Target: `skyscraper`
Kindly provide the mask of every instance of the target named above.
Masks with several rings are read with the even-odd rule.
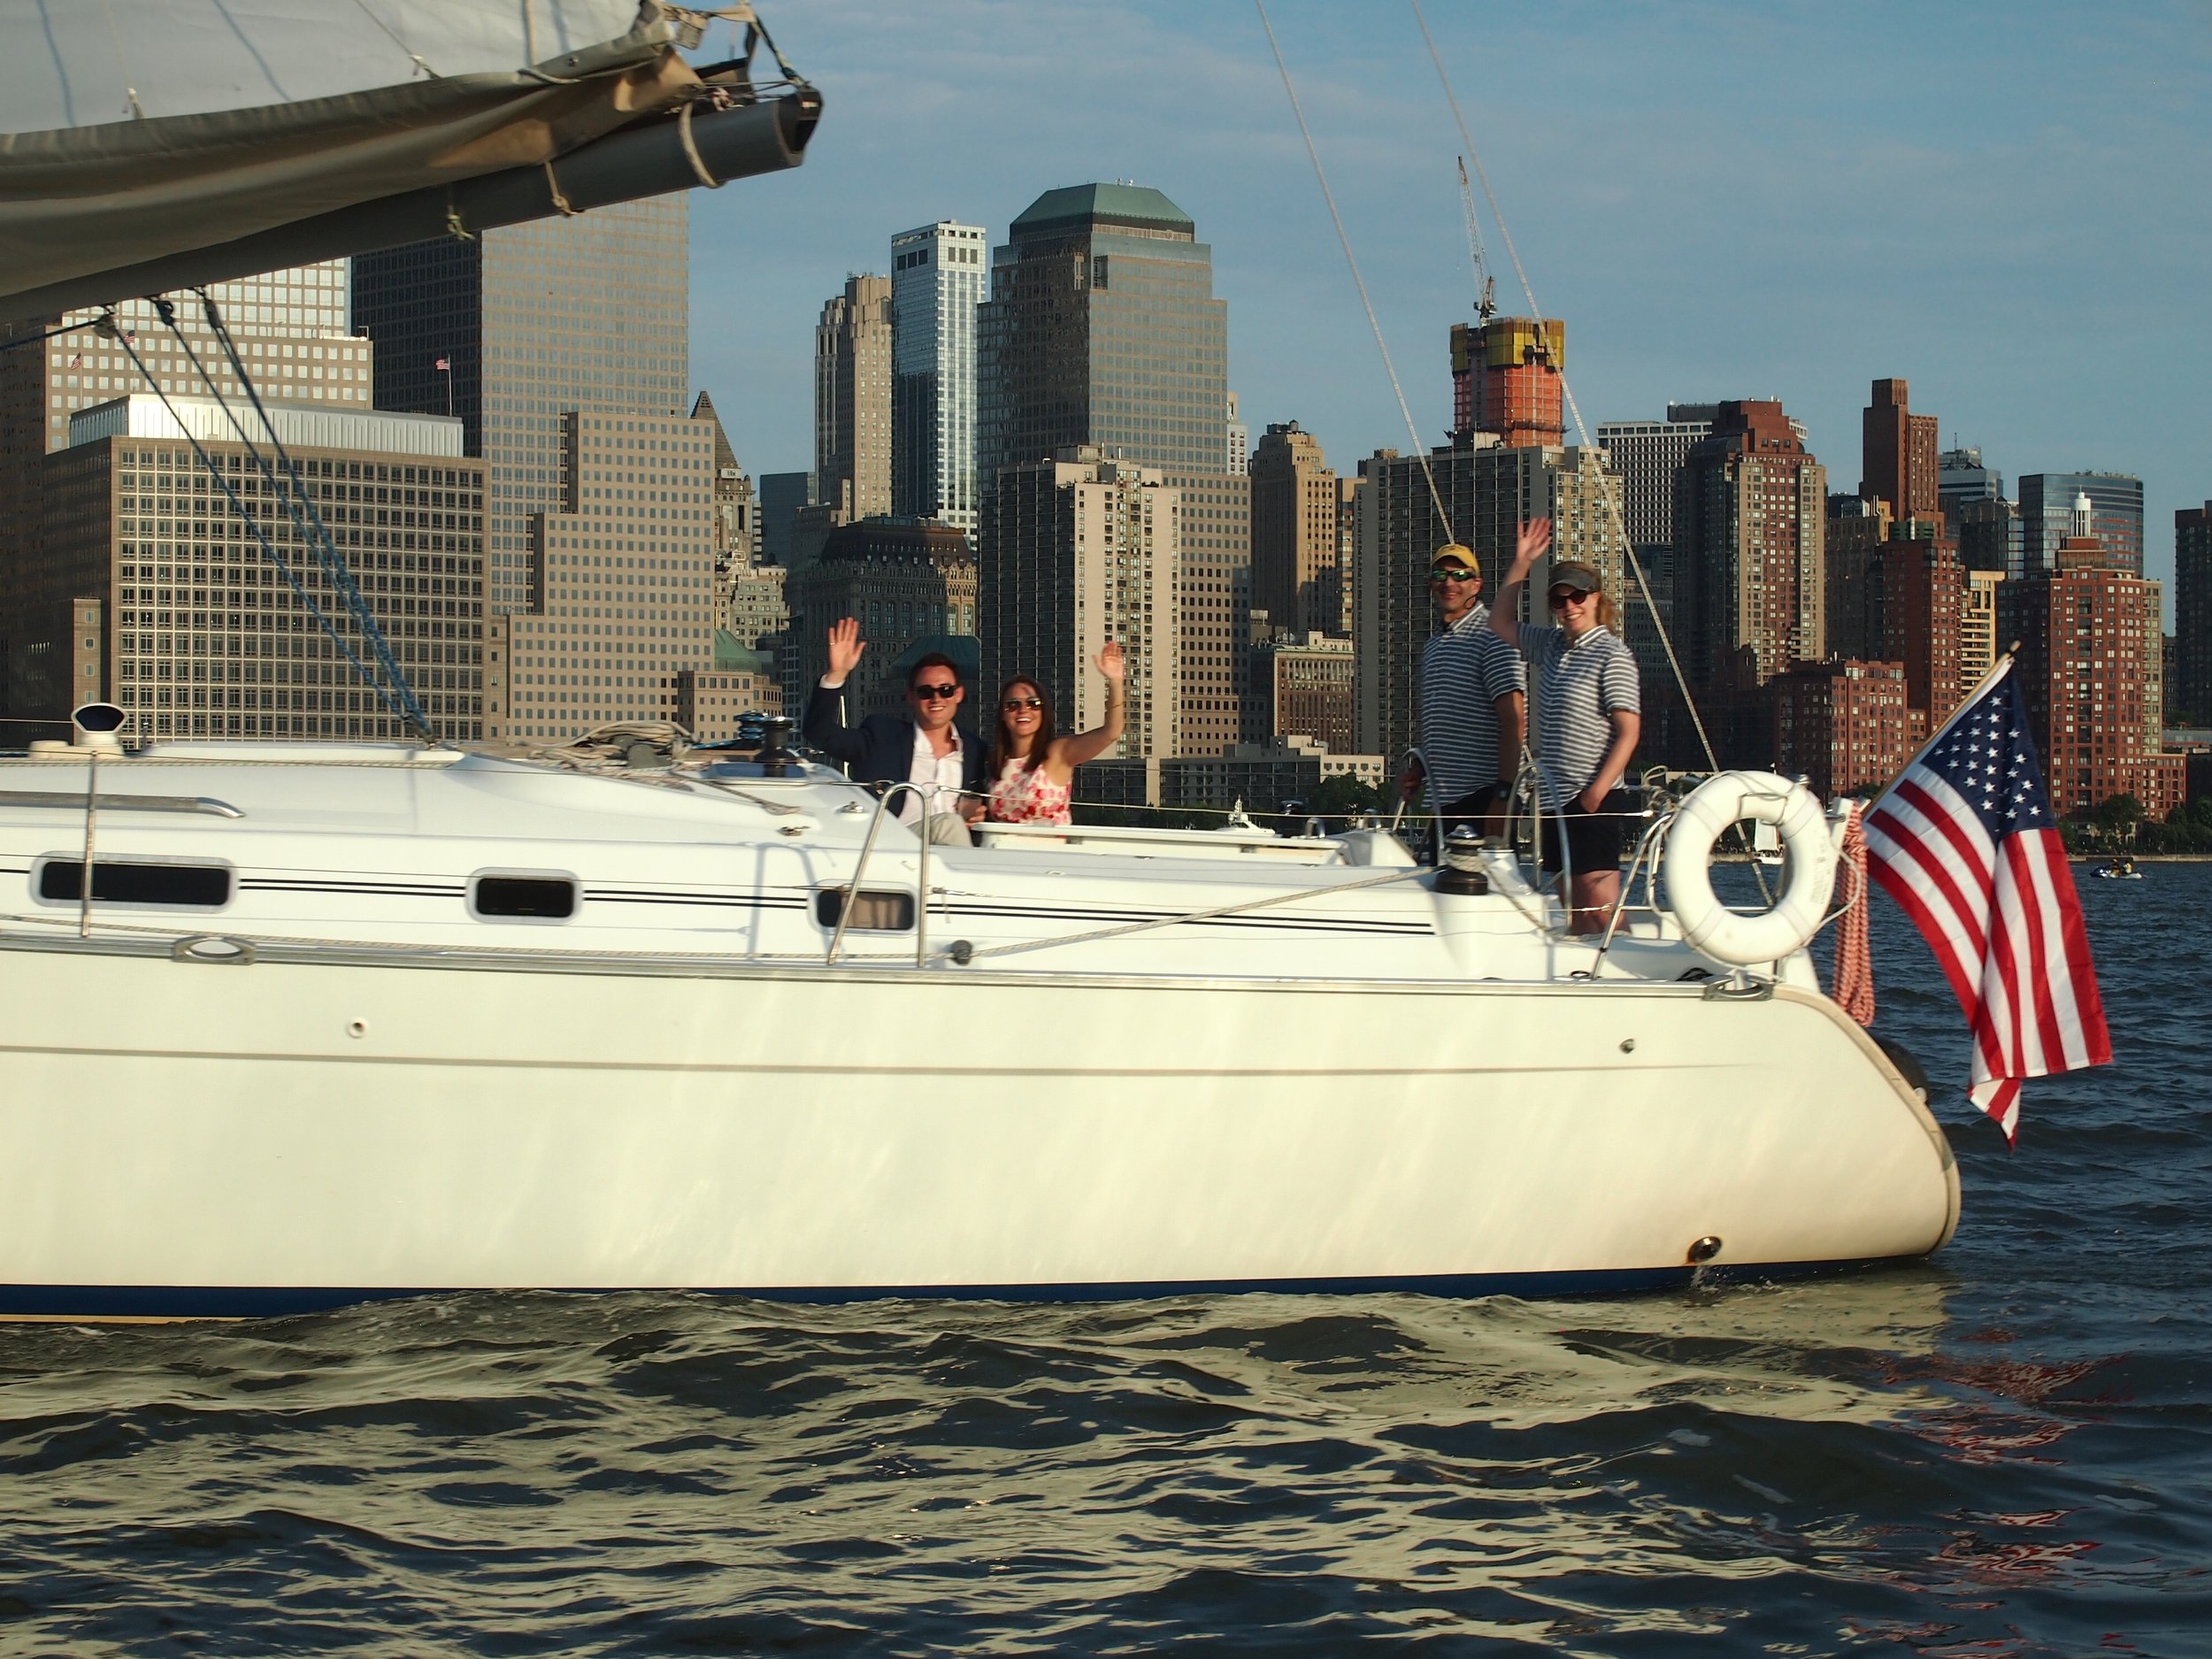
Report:
[[[1750,679],[1761,683],[1794,662],[1824,657],[1824,545],[1826,474],[1777,401],[1746,400],[1719,403],[1711,436],[1694,447],[1677,475],[1673,599],[1679,648],[1694,690],[1713,684],[1717,675],[1736,671],[1738,653],[1747,652]]]
[[[750,480],[740,466],[710,395],[702,389],[693,403],[690,419],[706,423],[710,432],[714,461],[713,480],[712,540],[717,573],[749,565],[758,558],[758,508]]]
[[[1454,324],[1449,334],[1454,390],[1454,448],[1467,448],[1472,434],[1489,434],[1505,447],[1559,446],[1564,436],[1563,388],[1564,324],[1562,320],[1500,317],[1475,325]]]
[[[1938,459],[1938,491],[1940,507],[1948,520],[1955,524],[1958,509],[1971,502],[2004,499],[2002,473],[1985,466],[1979,448],[1962,447],[1941,451]]]
[[[533,591],[543,596],[538,607],[493,619],[487,628],[487,676],[506,684],[505,706],[487,694],[487,737],[565,741],[602,723],[675,719],[686,696],[686,679],[711,670],[713,661],[715,423],[710,408],[703,419],[568,412],[559,418],[563,466],[557,509],[531,517]]]
[[[1340,756],[1356,753],[1356,648],[1351,641],[1316,633],[1281,634],[1254,649],[1249,670],[1256,712],[1248,722],[1253,743],[1263,743],[1278,736],[1305,737]]]
[[[2212,724],[2212,500],[2202,507],[2176,510],[2176,581],[2175,683],[2170,699],[2173,708],[2187,713],[2197,725]]]
[[[1631,646],[1647,686],[1671,682],[1672,675],[1662,634],[1673,632],[1674,478],[1693,447],[1710,435],[1717,406],[1709,403],[1669,403],[1664,420],[1601,423],[1596,429],[1598,443],[1618,484],[1624,531],[1641,568],[1643,584],[1650,588],[1650,603],[1633,580],[1624,584],[1623,637]]]
[[[1269,424],[1246,469],[1251,480],[1251,595],[1253,608],[1267,612],[1271,629],[1295,634],[1340,632],[1343,611],[1338,518],[1339,477],[1327,465],[1318,442],[1294,421]]]
[[[1240,417],[1238,395],[1232,390],[1227,396],[1226,424],[1225,471],[1233,476],[1247,472],[1251,456],[1249,428]]]
[[[2002,574],[2020,568],[2021,520],[2017,504],[2001,498],[1960,497],[1946,510],[1950,528],[1958,543],[1963,567]]]
[[[1157,189],[1123,184],[1091,184],[1047,191],[1011,222],[1007,243],[995,251],[991,292],[979,323],[983,380],[979,426],[980,470],[1048,458],[1063,448],[1094,444],[1141,467],[1219,475],[1225,463],[1227,305],[1212,296],[1210,246],[1195,241],[1194,222]]]
[[[1847,493],[1829,495],[1824,546],[1824,642],[1827,657],[1845,660],[1879,661],[1883,656],[1882,558],[1893,526],[1887,503]]]
[[[891,513],[949,523],[972,537],[980,525],[976,468],[977,314],[986,291],[987,257],[985,229],[949,219],[895,234],[892,241]]]
[[[2159,819],[2181,800],[2183,757],[2162,753],[2161,588],[2119,567],[2093,531],[2093,500],[2078,492],[2065,535],[2051,551],[2055,564],[1998,589],[2002,632],[2021,642],[2016,670],[2044,764],[2052,803],[2062,814],[2093,810],[2116,795],[2131,795]]]
[[[764,564],[787,568],[791,565],[797,517],[813,498],[815,481],[812,472],[797,472],[761,474],[757,481],[761,559]]]
[[[2018,480],[2022,571],[2032,572],[2056,568],[2056,552],[2071,534],[2075,499],[2085,494],[2093,505],[2093,529],[2104,557],[2114,567],[2140,577],[2143,570],[2144,533],[2144,500],[2142,480],[2134,475],[2101,472],[2029,474]]]
[[[2001,569],[1962,569],[1962,593],[1959,633],[1959,686],[1956,701],[1963,701],[1993,667],[1998,648],[1998,589],[2006,578]]]
[[[1711,434],[1715,404],[1669,404],[1665,420],[1601,423],[1596,429],[1597,441],[1621,484],[1622,509],[1626,536],[1640,557],[1654,549],[1663,558],[1673,544],[1673,478],[1693,447]]]
[[[892,295],[890,280],[877,274],[849,276],[842,293],[825,303],[815,334],[815,474],[818,502],[842,509],[854,519],[891,512]]]
[[[1909,707],[1925,712],[1932,731],[1948,717],[1955,705],[1960,682],[1962,618],[1965,586],[1955,546],[1932,534],[1934,526],[1923,518],[1903,527],[1923,531],[1919,535],[1894,535],[1881,549],[1880,602],[1883,627],[1879,659],[1903,664]]]
[[[1359,463],[1360,488],[1354,498],[1357,549],[1352,568],[1357,695],[1356,732],[1358,752],[1382,755],[1390,767],[1397,767],[1417,739],[1417,665],[1422,646],[1437,625],[1427,576],[1436,549],[1448,541],[1471,542],[1477,512],[1476,450],[1441,446],[1423,457],[1384,449]]]
[[[68,446],[73,414],[134,393],[150,392],[120,342],[87,329],[0,353],[0,707],[18,718],[60,718],[80,701],[73,676],[57,669],[78,632],[68,582],[42,550],[42,485],[46,455]],[[365,410],[371,405],[372,346],[349,334],[345,261],[333,260],[213,285],[209,291],[256,387],[265,398]],[[196,294],[169,296],[177,332],[172,333],[151,302],[136,298],[119,304],[116,316],[157,386],[173,397],[208,395],[194,356],[226,398],[242,403],[243,387],[231,371]],[[59,322],[89,322],[96,311],[0,328],[0,341],[41,331]]]
[[[534,583],[533,517],[565,510],[565,415],[574,412],[680,418],[688,396],[687,197],[681,193],[488,231],[469,239],[450,236],[357,257],[353,271],[354,321],[376,345],[375,407],[461,418],[466,452],[489,463],[488,610],[501,615],[545,602]]]
[[[1873,380],[1870,403],[1863,411],[1863,474],[1859,493],[1864,499],[1886,503],[1893,524],[1902,526],[1916,518],[1931,518],[1940,512],[1939,446],[1939,423],[1934,416],[1911,414],[1909,406],[1908,384],[1902,378]]]
[[[1833,655],[1823,663],[1799,663],[1770,680],[1766,688],[1774,710],[1775,763],[1784,775],[1803,775],[1816,798],[1883,788],[1911,759],[1930,730],[1924,712],[1909,704],[1902,670],[1892,661],[1864,662]]]
[[[124,396],[73,417],[71,446],[45,458],[46,551],[78,624],[64,641],[73,685],[65,705],[104,698],[131,710],[136,738],[406,739],[415,733],[346,657],[373,664],[374,649],[284,504],[297,493],[269,485],[215,398]],[[458,422],[375,412],[335,403],[265,403],[272,425],[434,733],[448,741],[480,738],[488,687],[481,659],[483,465],[462,457]],[[212,480],[197,450],[206,452],[340,636],[335,643]]]
[[[979,447],[985,508],[979,557],[987,568],[994,563],[991,476],[998,468],[1047,461],[1087,445],[1103,458],[1160,471],[1162,486],[1178,491],[1180,522],[1172,611],[1179,619],[1177,740],[1185,754],[1219,754],[1236,741],[1240,727],[1241,634],[1233,626],[1239,590],[1249,578],[1249,479],[1225,472],[1226,304],[1212,296],[1210,248],[1195,241],[1194,222],[1158,190],[1126,184],[1090,184],[1047,191],[1011,223],[1007,243],[995,250],[991,294],[979,316]]]
[[[858,666],[847,677],[844,701],[848,721],[903,708],[907,677],[901,660],[929,651],[947,649],[950,639],[973,636],[976,626],[978,572],[972,545],[966,534],[942,522],[884,516],[835,527],[826,534],[818,558],[787,582],[791,651],[796,659],[798,689],[810,690],[827,671],[827,630],[841,618],[854,618],[866,648]],[[971,684],[965,710],[987,731],[992,724],[987,687]]]
[[[986,511],[987,534],[977,571],[984,678],[990,687],[1015,672],[1037,676],[1052,700],[1057,720],[1066,732],[1093,728],[1103,719],[1105,685],[1091,664],[1109,639],[1122,644],[1127,668],[1126,728],[1116,752],[1129,758],[1166,757],[1186,752],[1179,724],[1186,703],[1181,686],[1183,626],[1177,610],[1185,500],[1160,470],[1118,462],[1090,445],[1065,450],[1055,460],[1005,465],[995,470]]]

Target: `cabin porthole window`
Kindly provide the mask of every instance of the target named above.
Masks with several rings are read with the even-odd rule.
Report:
[[[911,892],[863,890],[853,899],[851,918],[847,923],[847,932],[877,931],[883,932],[911,931],[915,925],[914,895]],[[826,929],[835,929],[844,910],[848,893],[842,888],[818,889],[815,897],[815,913],[818,923]]]
[[[92,897],[94,903],[211,910],[227,907],[234,892],[234,872],[227,865],[176,861],[97,859],[93,867]],[[42,902],[78,905],[82,900],[83,861],[79,856],[56,856],[42,861],[35,876],[35,891]]]
[[[479,920],[561,923],[574,917],[579,904],[578,882],[573,876],[557,872],[482,872],[471,879],[468,898],[469,914]]]

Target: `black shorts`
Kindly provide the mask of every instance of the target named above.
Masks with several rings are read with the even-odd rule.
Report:
[[[1482,830],[1482,818],[1502,803],[1509,787],[1506,783],[1493,783],[1443,805],[1439,813],[1440,834],[1448,837],[1455,828],[1464,826],[1480,833]]]
[[[1636,804],[1625,790],[1617,789],[1606,796],[1594,814],[1580,806],[1578,794],[1565,808],[1566,841],[1573,872],[1578,875],[1596,871],[1617,871],[1621,862],[1627,826]],[[1559,843],[1560,818],[1547,810],[1542,816],[1542,844],[1541,868],[1555,873],[1562,869]]]

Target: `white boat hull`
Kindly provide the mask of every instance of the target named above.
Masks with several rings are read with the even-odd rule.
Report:
[[[1742,1001],[1684,983],[1248,980],[582,959],[531,964],[396,951],[264,949],[250,965],[180,962],[147,947],[52,944],[1,949],[0,1314],[149,1317],[284,1312],[382,1294],[480,1288],[687,1288],[817,1299],[898,1294],[1076,1297],[1212,1289],[1374,1288],[1544,1294],[1654,1286],[1687,1276],[1703,1239],[1717,1271],[1777,1272],[1925,1254],[1947,1240],[1958,1217],[1957,1176],[1941,1131],[1875,1045],[1823,997],[1786,985]]]

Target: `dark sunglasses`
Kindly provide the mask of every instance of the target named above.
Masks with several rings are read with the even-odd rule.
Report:
[[[1002,710],[1008,712],[1040,709],[1042,705],[1042,699],[1036,697],[1010,697],[1004,700],[1002,704]]]
[[[1570,604],[1578,603],[1589,597],[1590,594],[1586,591],[1563,589],[1551,592],[1548,596],[1549,603],[1552,609],[1563,609]]]
[[[1460,569],[1437,568],[1431,571],[1429,580],[1432,582],[1443,582],[1463,583],[1480,580],[1479,573],[1473,571]]]
[[[911,693],[918,700],[945,700],[952,697],[961,689],[956,681],[939,684],[923,684],[911,687]]]

